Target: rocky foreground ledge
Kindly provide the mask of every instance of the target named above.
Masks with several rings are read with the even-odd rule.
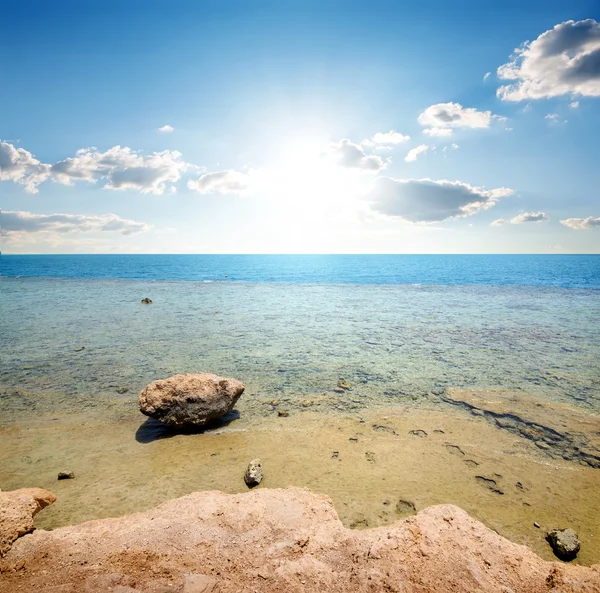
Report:
[[[360,531],[344,528],[329,498],[301,488],[284,489],[262,489],[232,496],[219,492],[198,492],[166,502],[148,512],[22,535],[31,529],[31,516],[53,500],[51,493],[33,488],[0,495],[0,527],[3,545],[0,580],[0,592],[194,593],[327,591],[332,592],[384,591],[410,593],[479,592],[525,593],[548,592],[600,592],[600,564],[589,568],[544,561],[527,548],[504,539],[454,505],[433,506],[390,526]]]

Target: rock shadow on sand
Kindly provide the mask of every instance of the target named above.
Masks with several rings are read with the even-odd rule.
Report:
[[[202,426],[187,425],[185,426],[178,426],[168,425],[156,419],[149,417],[140,425],[136,432],[135,437],[136,441],[143,444],[147,444],[162,439],[166,439],[181,435],[201,434],[226,427],[232,422],[240,418],[240,414],[236,409],[221,417],[211,421]]]

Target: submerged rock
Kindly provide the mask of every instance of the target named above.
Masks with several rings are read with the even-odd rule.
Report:
[[[61,471],[60,473],[59,471],[57,478],[58,480],[73,479],[75,478],[74,472],[70,471]]]
[[[246,471],[244,475],[244,480],[247,486],[251,488],[257,486],[262,481],[264,476],[260,459],[255,459],[250,462]]]
[[[207,373],[177,375],[164,380],[158,380],[151,383],[142,390],[139,395],[140,411],[144,414],[159,420],[167,424],[177,426],[194,425],[201,426],[230,412],[234,407],[245,388],[244,384],[232,378],[226,378]]]
[[[546,539],[548,541],[557,557],[563,560],[571,560],[575,558],[580,549],[580,544],[577,533],[572,528],[568,528],[563,530],[553,529],[547,533]]]
[[[75,351],[78,352],[85,350],[85,347],[83,346],[79,346],[75,348]]]
[[[152,304],[153,301],[149,298],[143,298],[141,301],[142,304]]]

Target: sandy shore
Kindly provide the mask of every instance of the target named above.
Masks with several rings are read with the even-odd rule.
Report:
[[[232,493],[246,492],[242,476],[250,459],[261,458],[266,476],[261,488],[305,487],[329,495],[344,526],[358,529],[384,526],[432,505],[453,503],[513,542],[525,544],[546,560],[555,558],[544,538],[546,528],[572,526],[579,534],[583,545],[577,562],[587,565],[600,562],[600,499],[600,471],[574,459],[566,459],[517,432],[502,428],[483,413],[474,414],[458,406],[419,406],[372,410],[359,416],[323,415],[311,408],[280,419],[274,410],[270,416],[248,419],[243,416],[217,431],[168,437],[134,411],[109,410],[101,415],[65,415],[51,419],[43,416],[0,429],[2,443],[0,478],[3,490],[37,486],[56,492],[59,500],[35,519],[39,528],[52,529],[94,519],[127,515],[195,491],[214,490]],[[57,471],[74,471],[75,480],[56,481]]]

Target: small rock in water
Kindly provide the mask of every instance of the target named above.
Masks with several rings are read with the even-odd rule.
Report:
[[[116,392],[119,394],[123,394],[128,392],[129,390],[129,388],[127,387],[120,387],[116,389]]]
[[[145,297],[147,298],[143,298],[141,301],[142,304],[152,304],[153,301],[149,298]]]
[[[58,473],[58,477],[57,478],[58,480],[73,479],[75,478],[74,472],[70,471],[62,471]]]
[[[539,528],[540,528],[540,524],[537,522],[535,522],[533,523],[534,527]]]
[[[244,480],[247,486],[251,488],[256,486],[262,481],[264,476],[261,463],[259,459],[255,459],[250,462],[246,471],[244,475]]]
[[[75,348],[75,351],[78,352],[85,350],[85,347],[83,346],[79,346]]]
[[[289,412],[285,411],[286,410],[279,409],[278,412],[278,416],[281,417],[289,417]]]
[[[546,539],[551,546],[556,556],[562,560],[571,560],[575,558],[580,549],[580,544],[577,533],[572,528],[568,528],[563,530],[555,529],[550,530],[547,534]]]
[[[351,385],[343,379],[340,379],[338,382],[337,387],[343,390],[349,390],[351,389]]]

